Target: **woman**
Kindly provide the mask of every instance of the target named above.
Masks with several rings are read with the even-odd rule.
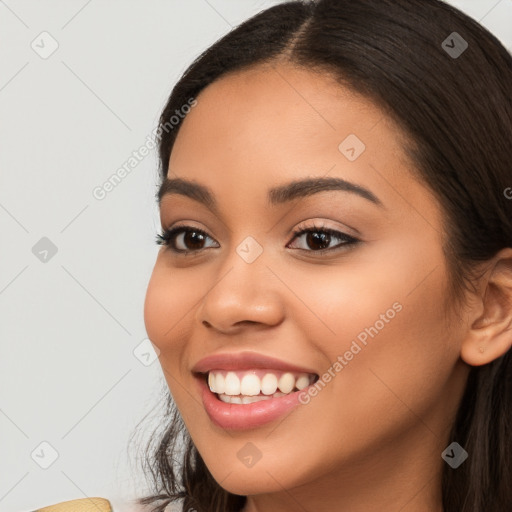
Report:
[[[512,58],[493,35],[461,12],[437,0],[289,1],[266,10],[241,24],[198,57],[176,84],[160,118],[159,149],[162,182],[158,195],[162,226],[157,242],[162,244],[147,291],[144,314],[148,335],[160,352],[160,362],[169,389],[168,422],[160,439],[150,446],[147,464],[155,480],[155,494],[140,500],[156,512],[181,499],[181,510],[265,512],[305,511],[502,512],[512,506],[512,359],[512,169]]]

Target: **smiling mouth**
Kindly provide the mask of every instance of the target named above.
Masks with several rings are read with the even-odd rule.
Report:
[[[212,393],[222,402],[234,404],[249,404],[286,396],[299,391],[315,383],[319,378],[318,374],[284,371],[257,369],[249,370],[212,370],[201,374]]]

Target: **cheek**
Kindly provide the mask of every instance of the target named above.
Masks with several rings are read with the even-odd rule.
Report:
[[[159,361],[166,381],[170,391],[175,400],[179,399],[180,390],[183,386],[180,370],[181,355],[184,345],[179,334],[180,326],[179,319],[183,316],[181,302],[182,294],[176,294],[177,288],[169,277],[168,272],[162,270],[162,266],[157,262],[148,285],[144,305],[144,320],[146,331],[150,340],[159,350]]]
[[[147,333],[152,342],[159,348],[164,357],[169,350],[179,349],[181,337],[181,333],[187,320],[187,314],[191,314],[193,305],[198,299],[198,293],[201,289],[194,284],[193,279],[181,280],[179,272],[166,266],[164,257],[159,255],[147,287],[144,305],[144,321]]]
[[[155,266],[147,288],[144,305],[144,320],[146,331],[151,341],[162,351],[165,344],[166,332],[172,324],[169,321],[169,313],[172,309],[171,298],[166,287],[163,283],[156,266]]]
[[[339,354],[344,358],[343,368],[333,380],[332,393],[344,403],[337,411],[337,421],[348,429],[352,428],[347,418],[365,418],[369,421],[358,421],[357,431],[353,431],[354,439],[367,440],[395,436],[418,421],[418,417],[425,418],[426,423],[432,422],[433,430],[442,429],[443,407],[439,405],[450,392],[450,379],[459,356],[456,339],[450,339],[445,327],[444,307],[446,277],[440,266],[420,287],[414,289],[413,283],[421,280],[418,272],[407,274],[403,272],[395,281],[389,272],[376,283],[373,295],[362,294],[369,298],[366,303],[361,299],[354,300],[353,307],[354,314],[346,317],[346,321],[338,320],[335,329],[344,333],[336,351],[330,352],[332,362]]]
[[[190,387],[191,382],[186,380],[189,375],[187,348],[190,336],[190,327],[196,307],[201,298],[205,294],[204,279],[200,280],[189,272],[170,267],[166,262],[165,254],[160,254],[157,260],[147,287],[144,305],[144,320],[146,331],[150,340],[159,350],[159,361],[170,391],[180,407],[190,398],[190,392],[186,390]]]
[[[325,386],[311,402],[335,404],[329,423],[366,441],[406,427],[417,419],[411,411],[421,416],[434,408],[448,388],[454,366],[459,358],[458,342],[447,332],[444,305],[447,291],[446,287],[447,277],[443,256],[438,249],[428,252],[425,245],[408,246],[406,251],[397,251],[396,245],[383,248],[379,256],[372,255],[371,262],[362,256],[346,262],[342,272],[326,267],[316,269],[314,279],[303,281],[294,288],[296,295],[303,298],[313,313],[300,314],[301,303],[294,314],[307,338],[327,360],[323,373]]]

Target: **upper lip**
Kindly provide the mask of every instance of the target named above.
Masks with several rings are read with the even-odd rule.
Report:
[[[237,370],[260,369],[271,369],[303,373],[308,373],[317,375],[315,371],[309,368],[300,366],[262,354],[254,352],[242,352],[240,353],[225,353],[213,354],[202,359],[196,363],[192,369],[192,372],[199,373],[206,373],[211,370]]]

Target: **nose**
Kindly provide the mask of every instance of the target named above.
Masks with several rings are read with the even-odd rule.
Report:
[[[264,327],[275,326],[282,322],[284,315],[283,295],[282,284],[269,267],[264,251],[255,259],[247,258],[241,249],[246,248],[242,243],[237,249],[233,251],[216,273],[215,278],[197,308],[196,319],[206,327],[227,334],[234,334],[248,325],[257,324]]]

